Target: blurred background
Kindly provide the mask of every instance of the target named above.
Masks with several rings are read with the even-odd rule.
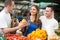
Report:
[[[41,15],[44,15],[44,12],[47,5],[54,5],[54,11],[55,11],[54,17],[56,18],[56,20],[58,20],[59,24],[60,25],[60,0],[14,0],[15,1],[15,7],[14,7],[14,10],[13,13],[15,15],[15,13],[18,13],[19,16],[27,16],[23,14],[24,11],[26,11],[25,13],[28,13],[29,9],[31,7],[31,5],[38,5],[40,7],[40,13]],[[4,0],[0,0],[0,12],[4,8]],[[27,10],[27,11],[26,10]],[[60,27],[60,26],[59,27]]]

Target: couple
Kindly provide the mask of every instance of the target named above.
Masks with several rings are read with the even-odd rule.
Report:
[[[35,6],[32,6],[30,10],[30,14],[29,19],[30,17],[30,22],[31,26],[30,24],[26,32],[26,36],[28,34],[37,28],[44,29],[47,31],[48,37],[50,35],[54,35],[56,33],[53,31],[56,31],[54,30],[58,28],[58,23],[52,16],[52,12],[54,11],[52,6],[47,6],[45,12],[45,16],[39,16],[39,10],[38,6],[34,5]],[[14,6],[14,1],[12,0],[5,0],[5,5],[4,9],[0,12],[0,33],[4,34],[15,31],[22,28],[26,26],[28,26],[28,24],[20,22],[17,27],[11,28],[10,29],[11,24],[10,26],[11,22],[11,17],[9,12],[11,12],[13,10]],[[42,22],[42,23],[41,24],[41,22]],[[33,25],[33,26],[32,27],[32,25]]]
[[[37,5],[33,5],[33,7],[32,5],[30,9],[29,18],[30,24],[27,30],[25,35],[27,35],[38,28],[43,29],[41,30],[46,30],[48,35],[48,36],[52,36],[56,35],[55,32],[56,29],[58,29],[58,23],[56,19],[54,17],[54,12],[53,14],[54,10],[52,5],[49,5],[46,7],[44,16],[40,16],[39,11],[39,7]]]
[[[46,30],[48,36],[48,40],[49,40],[50,37],[55,36],[56,36],[55,30],[58,29],[58,22],[54,17],[54,10],[52,5],[49,5],[46,7],[44,16],[39,16],[39,10],[38,6],[34,5],[30,8],[30,22],[31,20],[30,25],[28,28],[26,32],[26,35],[32,32],[32,31],[37,29],[38,28],[43,29],[41,30]]]

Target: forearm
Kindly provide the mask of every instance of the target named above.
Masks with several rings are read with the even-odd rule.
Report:
[[[28,25],[25,23],[18,23],[20,24],[16,27],[12,28],[3,28],[2,32],[3,30],[3,33],[7,33],[12,32],[25,27],[26,26]]]
[[[3,32],[4,34],[7,33],[15,31],[19,29],[18,27],[13,27],[15,28],[3,28]]]

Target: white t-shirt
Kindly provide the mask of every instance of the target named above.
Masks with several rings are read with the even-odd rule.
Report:
[[[6,13],[4,9],[0,12],[0,33],[4,33],[2,32],[2,28],[5,28],[10,27],[11,23],[11,17],[9,13]]]
[[[55,29],[58,29],[58,23],[54,18],[48,19],[44,16],[41,16],[40,19],[42,23],[42,29],[45,29],[47,32],[48,36],[55,35]]]

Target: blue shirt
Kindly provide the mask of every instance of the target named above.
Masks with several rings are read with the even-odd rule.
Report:
[[[26,32],[25,36],[26,36],[30,33],[38,28],[38,25],[32,22],[30,22],[30,24]]]

